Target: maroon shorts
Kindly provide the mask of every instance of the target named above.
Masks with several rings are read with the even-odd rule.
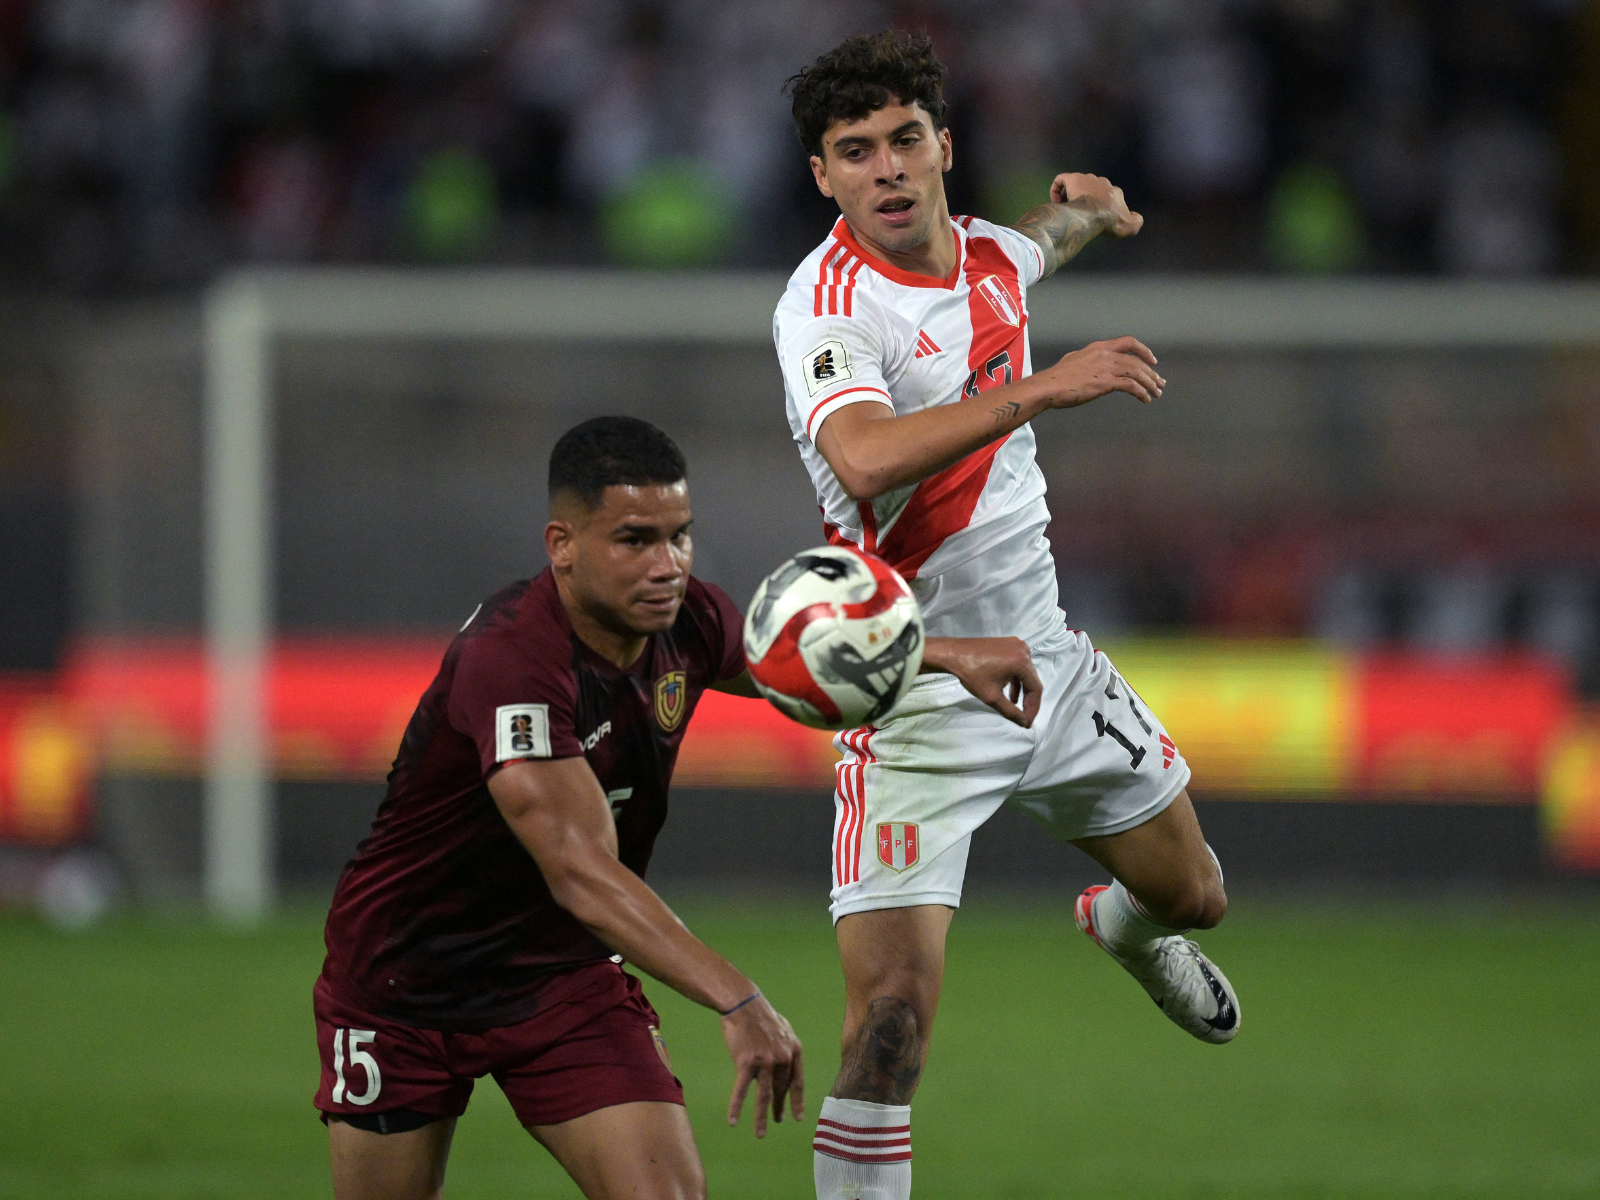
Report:
[[[608,1106],[637,1101],[684,1102],[681,1084],[673,1075],[658,1030],[659,1018],[644,996],[638,980],[609,960],[561,975],[547,986],[539,1013],[521,1023],[475,1032],[442,1032],[413,1027],[369,1015],[340,997],[324,976],[314,986],[314,1007],[322,1078],[313,1103],[326,1115],[362,1115],[404,1109],[446,1117],[464,1113],[476,1079],[488,1074],[498,1082],[524,1126],[557,1124]]]

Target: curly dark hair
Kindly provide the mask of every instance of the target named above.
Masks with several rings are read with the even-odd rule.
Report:
[[[792,96],[792,114],[799,139],[809,154],[821,156],[824,132],[837,121],[856,121],[893,103],[920,105],[932,119],[935,130],[944,128],[947,106],[942,93],[948,72],[925,33],[889,31],[850,38],[786,81],[783,90]]]

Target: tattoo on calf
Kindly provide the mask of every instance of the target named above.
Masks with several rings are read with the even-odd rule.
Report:
[[[891,997],[882,997],[871,1002],[866,1019],[850,1045],[845,1048],[840,1071],[830,1094],[837,1098],[893,1105],[908,1104],[917,1086],[923,1064],[923,1048],[915,1010],[907,1001]]]

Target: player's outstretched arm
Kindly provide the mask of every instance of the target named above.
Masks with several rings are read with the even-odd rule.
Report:
[[[931,637],[926,640],[922,664],[922,672],[948,672],[955,675],[972,694],[1018,725],[1029,728],[1037,714],[1042,694],[1042,687],[1026,643],[1015,637],[983,638],[953,638]]]
[[[915,484],[1011,432],[1047,409],[1079,406],[1116,390],[1148,403],[1160,396],[1166,382],[1155,370],[1156,358],[1147,346],[1130,336],[1092,343],[1028,377],[959,400],[901,416],[884,403],[852,403],[827,415],[816,434],[815,444],[852,500],[869,501],[888,491]]]
[[[1122,191],[1105,178],[1089,174],[1064,173],[1057,176],[1051,185],[1051,202],[1032,208],[1011,227],[1038,243],[1043,253],[1045,267],[1040,278],[1046,278],[1075,256],[1100,233],[1108,233],[1119,238],[1133,236],[1142,228],[1143,217],[1128,208]]]
[[[698,1003],[717,1011],[737,1075],[728,1115],[736,1124],[751,1082],[757,1084],[756,1136],[765,1135],[768,1112],[780,1122],[786,1095],[795,1120],[803,1117],[802,1048],[787,1020],[773,1009],[751,980],[693,935],[638,875],[618,861],[615,826],[600,784],[583,757],[510,762],[490,779],[489,790],[507,824],[536,861],[557,903],[629,962]]]

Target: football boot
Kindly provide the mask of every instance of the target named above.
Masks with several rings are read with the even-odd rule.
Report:
[[[1100,894],[1110,889],[1102,885],[1089,888],[1076,900],[1076,919],[1078,926],[1138,981],[1165,1015],[1190,1034],[1208,1043],[1221,1044],[1230,1041],[1240,1028],[1240,1009],[1236,994],[1225,975],[1201,951],[1195,942],[1179,934],[1158,938],[1146,951],[1131,956],[1111,949],[1101,939],[1094,925],[1094,903]]]

